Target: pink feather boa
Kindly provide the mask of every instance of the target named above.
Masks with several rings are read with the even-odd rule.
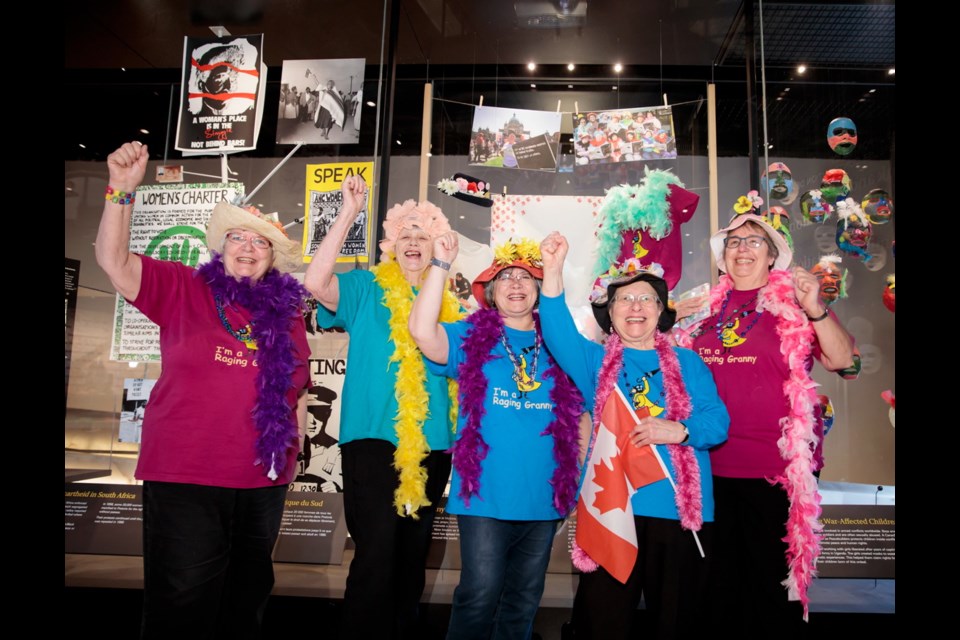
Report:
[[[816,334],[795,296],[792,275],[785,270],[771,270],[767,284],[759,292],[757,310],[772,313],[777,319],[777,332],[781,342],[780,351],[789,370],[789,376],[783,384],[783,392],[788,402],[790,412],[780,421],[781,433],[778,443],[780,453],[787,464],[783,475],[769,480],[782,486],[789,498],[789,511],[786,528],[788,575],[783,582],[790,600],[800,600],[804,610],[804,620],[808,619],[808,588],[816,573],[816,562],[819,555],[822,526],[820,522],[820,499],[813,470],[813,454],[819,440],[814,428],[814,408],[817,403],[816,386],[808,368]],[[718,313],[723,301],[733,287],[732,279],[724,274],[711,294],[711,315]],[[692,342],[691,334],[698,327],[692,327],[687,331],[675,330],[678,343],[688,347]]]
[[[670,443],[667,447],[675,474],[676,491],[675,498],[681,525],[685,529],[699,531],[703,524],[700,468],[692,448]],[[664,380],[664,389],[666,397],[667,419],[680,421],[690,417],[692,405],[683,380],[679,360],[669,338],[658,331],[654,342]],[[615,387],[623,365],[623,345],[618,335],[614,333],[607,338],[605,352],[598,375],[593,421],[593,434],[591,438],[591,448],[597,432],[603,407]],[[572,545],[571,558],[575,567],[584,572],[596,571],[597,563],[574,541]],[[591,451],[586,454],[589,461]]]

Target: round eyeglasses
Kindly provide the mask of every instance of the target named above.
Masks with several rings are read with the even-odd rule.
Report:
[[[262,236],[256,235],[248,235],[238,232],[228,232],[226,235],[226,239],[233,244],[238,245],[243,245],[249,240],[251,244],[255,249],[264,250],[271,248],[272,246],[271,242]]]

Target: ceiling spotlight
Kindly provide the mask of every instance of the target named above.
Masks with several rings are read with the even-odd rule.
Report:
[[[797,67],[797,71],[800,75],[805,73],[807,69],[806,65],[801,64]]]
[[[459,219],[465,219],[465,215],[461,215],[460,214]]]
[[[368,106],[372,108],[372,107],[376,107],[376,104],[372,101],[367,101],[366,104]]]
[[[531,83],[530,86],[531,88],[535,89],[537,85],[533,83]]]
[[[125,67],[121,67],[121,71],[126,72],[126,68]]]
[[[570,84],[568,84],[568,89],[573,89],[574,87],[574,85]]]
[[[533,62],[529,62],[527,65],[527,69],[531,71],[535,70],[536,68],[536,64]]]
[[[872,94],[876,92],[876,91],[875,87],[874,89],[870,89],[869,92],[870,93]]]
[[[774,145],[773,144],[769,144],[768,143],[767,148],[770,149],[774,148]]]
[[[142,128],[138,131],[143,134],[145,135],[149,135],[150,131],[144,128]]]
[[[784,92],[788,92],[792,89],[789,87],[787,87],[783,89]]]
[[[890,68],[887,73],[889,75],[895,75],[895,68]]]
[[[615,85],[610,88],[614,91],[618,90],[618,87]]]
[[[398,139],[395,141],[398,146],[402,146],[402,144],[400,140]]]
[[[568,71],[572,71],[575,69],[575,65],[572,63],[568,63],[567,67]]]
[[[80,148],[86,149],[87,148],[86,145],[82,144],[83,143],[78,143]]]
[[[621,63],[616,63],[613,68],[616,73],[620,73],[622,71],[623,67]]]

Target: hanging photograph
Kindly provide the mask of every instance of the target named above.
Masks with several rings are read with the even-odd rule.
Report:
[[[475,108],[469,152],[469,164],[482,166],[547,171],[556,171],[562,113],[491,107]]]
[[[573,132],[575,164],[579,166],[611,163],[676,159],[677,153],[672,108],[663,106],[573,113]]]
[[[255,149],[262,115],[263,97],[266,85],[266,67],[262,59],[263,34],[239,37],[207,38],[184,37],[183,77],[178,123],[176,149],[187,155],[214,154]]]
[[[359,140],[363,99],[363,84],[365,68],[365,58],[347,59],[305,60],[287,60],[283,62],[279,103],[276,143],[281,144],[356,144]]]

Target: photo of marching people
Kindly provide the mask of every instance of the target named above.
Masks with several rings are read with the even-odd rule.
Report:
[[[363,103],[363,86],[365,66],[365,58],[350,59],[308,60],[284,60],[281,78],[281,88],[278,110],[277,144],[294,144],[300,142],[308,144],[356,144],[359,140],[361,114]]]

